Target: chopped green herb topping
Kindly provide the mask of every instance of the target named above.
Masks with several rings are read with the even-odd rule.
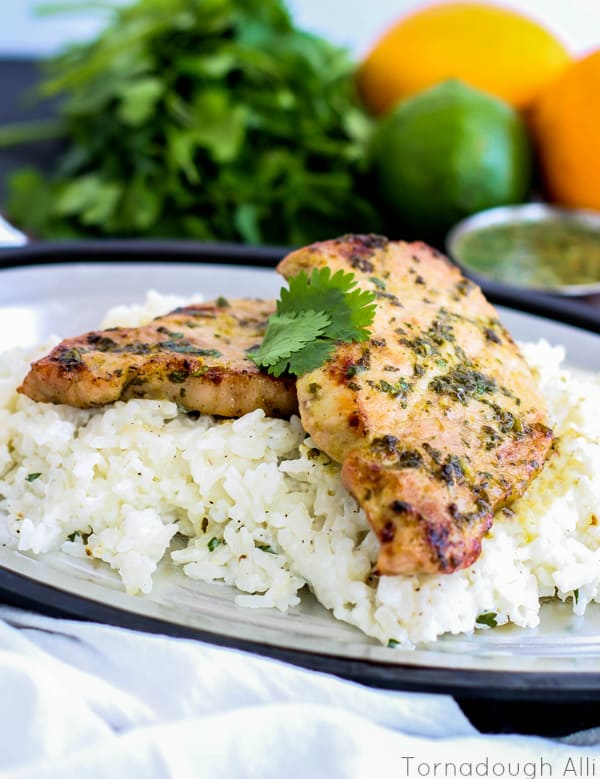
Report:
[[[457,366],[444,375],[437,376],[430,381],[428,388],[437,393],[448,395],[455,398],[462,404],[466,404],[468,398],[478,399],[485,395],[496,392],[498,388],[496,382],[478,371],[462,366]]]
[[[386,289],[386,284],[384,280],[380,278],[375,276],[372,276],[368,279],[380,290],[385,291]]]
[[[192,344],[187,340],[180,341],[164,341],[157,345],[162,349],[167,349],[174,352],[199,356],[208,356],[217,358],[221,356],[221,352],[216,349],[209,349],[197,347]]]
[[[99,333],[93,333],[87,336],[87,342],[97,350],[103,352],[108,352],[113,350],[117,347],[117,343],[112,339]]]
[[[57,355],[57,359],[59,362],[67,367],[75,367],[81,364],[82,360],[82,353],[80,349],[74,347],[72,349],[64,351]]]
[[[460,482],[464,480],[465,474],[464,464],[459,457],[453,454],[449,454],[440,469],[440,476],[445,483],[452,486],[455,482]]]
[[[423,464],[423,459],[421,454],[415,450],[406,450],[399,453],[397,464],[397,468],[420,468]]]
[[[39,472],[32,472],[34,473],[29,473],[26,478],[26,481],[31,483],[32,482],[38,479],[42,474]]]
[[[346,378],[351,378],[355,376],[360,373],[364,372],[368,370],[368,366],[365,364],[358,363],[347,366],[349,367],[346,370]]]
[[[189,372],[184,370],[177,370],[169,373],[168,376],[170,382],[175,383],[181,383],[185,382],[189,375]]]
[[[376,386],[379,391],[386,393],[394,397],[398,397],[405,398],[412,389],[413,388],[411,384],[402,377],[397,383],[393,384],[381,379]]]
[[[163,326],[159,326],[156,331],[168,336],[171,338],[175,338],[179,339],[184,337],[184,334],[181,332],[176,332],[170,331],[167,327]]]
[[[212,552],[222,543],[222,540],[216,537],[212,537],[209,541],[207,546],[209,551]]]
[[[476,620],[476,624],[484,625],[493,628],[497,626],[497,614],[494,612],[487,612],[479,615]]]

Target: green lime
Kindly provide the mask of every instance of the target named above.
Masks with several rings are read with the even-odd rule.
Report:
[[[383,119],[375,133],[373,152],[374,173],[381,199],[394,220],[401,220],[403,228],[423,232],[427,235],[442,233],[463,217],[491,207],[521,202],[527,197],[532,171],[532,156],[529,138],[524,122],[509,105],[495,97],[451,79],[405,100]]]

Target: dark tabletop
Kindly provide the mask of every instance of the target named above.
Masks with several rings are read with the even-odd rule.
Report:
[[[39,79],[39,67],[33,60],[16,59],[0,59],[0,93],[3,97],[0,101],[0,125],[31,119],[52,118],[56,112],[56,102],[42,102],[34,97],[34,88]],[[60,147],[57,141],[46,141],[40,143],[0,150],[0,202],[4,202],[6,191],[6,178],[9,173],[25,165],[32,165],[48,170]]]

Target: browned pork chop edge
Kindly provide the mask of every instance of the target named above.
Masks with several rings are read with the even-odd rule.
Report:
[[[227,417],[236,417],[260,408],[270,416],[287,417],[298,410],[295,381],[292,377],[275,378],[260,370],[248,357],[248,352],[258,347],[262,341],[268,318],[274,310],[274,302],[250,299],[220,300],[214,302],[184,306],[139,328],[115,328],[92,332],[61,342],[49,355],[34,363],[18,390],[36,401],[70,405],[81,408],[90,408],[132,398],[164,399],[176,402],[185,409]]]

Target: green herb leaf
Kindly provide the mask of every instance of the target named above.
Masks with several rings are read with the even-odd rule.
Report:
[[[298,370],[298,353],[307,348],[311,351],[319,346],[318,351],[322,352],[322,347],[318,343],[318,339],[325,331],[330,323],[330,318],[325,312],[306,311],[293,314],[273,315],[270,319],[263,341],[258,350],[249,353],[248,357],[261,367],[267,368],[272,375],[279,376],[286,371],[294,373]],[[327,344],[326,349],[334,347]]]
[[[171,371],[168,375],[168,380],[173,383],[178,384],[183,383],[186,381],[190,374],[188,370],[177,370]]]
[[[82,222],[87,225],[102,224],[112,216],[117,206],[121,191],[121,186],[103,180],[99,177],[94,175],[86,175],[69,181],[61,190],[57,197],[55,209],[57,214],[66,216],[78,213]]]
[[[15,144],[58,135],[65,140],[51,175],[29,174],[14,176],[7,207],[14,222],[42,237],[113,236],[172,237],[296,245],[347,232],[382,232],[382,220],[372,202],[368,173],[371,138],[375,124],[358,99],[354,77],[355,65],[346,51],[295,27],[283,0],[130,0],[122,3],[99,2],[58,2],[53,10],[77,14],[104,7],[104,26],[97,38],[70,47],[46,62],[39,96],[55,99],[58,121],[0,128],[0,143]]]
[[[34,473],[29,473],[26,478],[26,481],[31,483],[32,482],[38,479],[42,475],[39,471]]]
[[[209,551],[212,552],[222,543],[221,539],[220,539],[216,537],[212,537],[209,541],[207,546]]]
[[[289,288],[281,290],[276,313],[270,317],[263,341],[259,349],[247,355],[260,367],[266,368],[273,376],[279,376],[286,371],[292,374],[301,375],[322,365],[332,354],[338,342],[361,342],[369,338],[368,328],[374,319],[376,306],[373,292],[357,288],[355,274],[339,271],[332,275],[331,270],[326,267],[313,270],[310,277],[303,271],[289,279]]]
[[[273,548],[273,547],[267,544],[258,544],[257,547],[260,550],[270,554],[277,554],[277,553]]]
[[[497,614],[494,612],[487,612],[479,615],[476,620],[476,624],[484,625],[493,628],[497,626]]]
[[[386,284],[384,280],[380,278],[375,276],[372,276],[368,279],[381,291],[385,291],[386,289]]]
[[[165,85],[157,78],[149,77],[125,84],[119,92],[121,103],[119,110],[119,114],[124,123],[133,127],[139,126],[150,119],[163,92]]]
[[[387,643],[387,646],[390,648],[397,648],[400,644],[400,642],[394,639],[389,639]]]
[[[277,314],[296,313],[311,309],[317,311],[327,312],[332,322],[327,331],[327,338],[343,341],[365,341],[369,336],[368,327],[372,324],[376,309],[375,296],[370,290],[363,290],[358,287],[354,274],[339,270],[333,275],[329,267],[314,268],[309,278],[304,270],[296,276],[289,279],[289,289],[282,289],[281,298],[277,306]]]

